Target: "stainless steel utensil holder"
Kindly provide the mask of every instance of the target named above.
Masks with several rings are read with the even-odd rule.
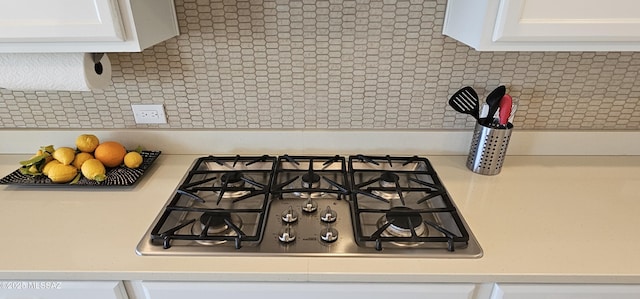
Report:
[[[476,123],[466,164],[468,169],[476,173],[484,175],[495,175],[500,173],[506,154],[513,126],[510,122],[506,127],[489,126],[485,126],[479,123]]]

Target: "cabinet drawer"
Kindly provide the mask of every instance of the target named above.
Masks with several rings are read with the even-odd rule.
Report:
[[[439,284],[417,283],[347,283],[277,282],[177,282],[141,281],[141,288],[147,299],[159,299],[188,298],[192,299],[205,298],[222,298],[253,299],[257,298],[264,299],[299,298],[310,299],[343,298],[356,299],[420,298],[457,299],[471,299],[475,288],[475,284]]]
[[[635,299],[640,298],[640,286],[636,285],[586,285],[574,284],[496,284],[491,295],[490,299],[600,299],[604,298],[609,299]]]
[[[0,281],[0,298],[5,299],[25,299],[23,298],[54,299],[127,299],[127,295],[122,281],[6,281]]]

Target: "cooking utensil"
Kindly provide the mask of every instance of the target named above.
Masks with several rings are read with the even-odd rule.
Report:
[[[449,105],[455,110],[461,113],[472,115],[476,120],[479,120],[479,102],[478,95],[472,87],[468,86],[459,90],[451,97],[449,101]]]
[[[488,112],[489,108],[488,104],[484,103],[483,102],[482,107],[480,110],[479,118],[482,119],[486,118],[488,116]]]
[[[512,107],[513,103],[511,95],[505,94],[502,98],[500,102],[499,111],[499,123],[502,127],[503,126],[507,125],[508,120],[511,115]]]
[[[501,99],[502,99],[506,92],[506,88],[504,85],[500,85],[500,86],[493,90],[487,97],[486,102],[489,106],[489,110],[487,118],[484,120],[483,124],[486,126],[490,126],[493,121],[493,117],[499,108]]]
[[[515,100],[512,105],[511,112],[508,121],[509,123],[513,123],[513,120],[515,116],[516,111],[518,107],[518,102],[519,101]]]

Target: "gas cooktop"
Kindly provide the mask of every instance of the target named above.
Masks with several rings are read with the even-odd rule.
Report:
[[[354,155],[348,157],[338,156],[237,156],[207,156],[196,159],[163,209],[136,248],[139,255],[185,255],[206,256],[210,255],[281,256],[349,256],[475,258],[482,256],[482,250],[447,192],[428,159],[416,156],[403,157]]]

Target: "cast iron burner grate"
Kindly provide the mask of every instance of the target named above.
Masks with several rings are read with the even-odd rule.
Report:
[[[317,156],[294,156],[284,155],[279,157],[274,178],[274,182],[271,191],[274,196],[281,199],[287,194],[296,194],[303,197],[328,193],[337,194],[339,199],[344,200],[349,193],[345,158],[340,156],[331,156],[327,157]]]
[[[457,248],[464,248],[468,245],[469,235],[455,207],[440,180],[427,159],[414,156],[409,157],[371,156],[358,155],[349,157],[349,171],[352,184],[351,196],[353,203],[356,241],[362,246],[372,247],[379,251],[386,247],[403,247],[422,248],[441,247],[453,252]],[[371,224],[376,218],[375,225]]]
[[[256,157],[252,156],[245,157],[237,155],[232,157],[218,157],[210,156],[197,159],[188,172],[151,232],[151,242],[162,246],[166,249],[170,248],[175,241],[183,245],[193,241],[202,244],[229,244],[237,249],[242,247],[244,242],[259,243],[263,229],[272,176],[277,158],[266,155]]]

